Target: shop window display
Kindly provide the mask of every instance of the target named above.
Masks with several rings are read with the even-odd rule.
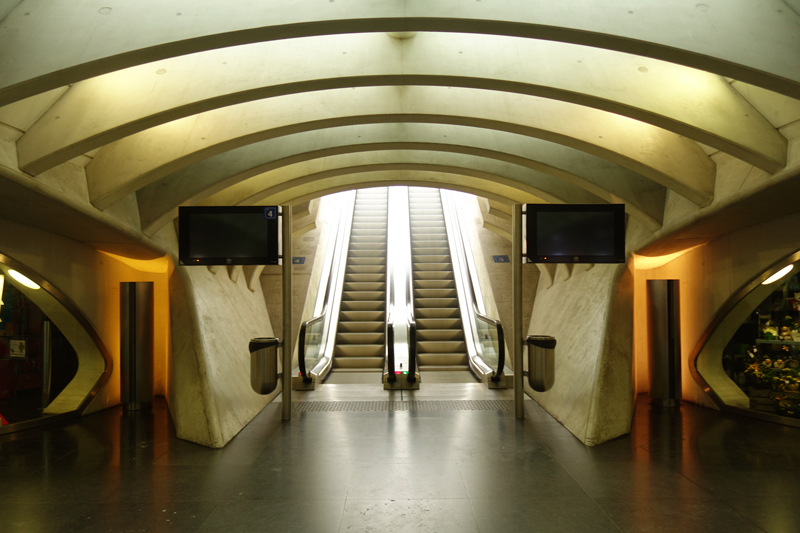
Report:
[[[751,410],[771,413],[794,418],[800,418],[800,281],[796,275],[776,283],[774,289],[738,329],[723,353],[723,368],[728,375],[748,396]]]
[[[78,369],[78,358],[74,349],[55,324],[19,288],[16,281],[9,276],[0,276],[5,280],[0,286],[0,351],[0,412],[3,422],[14,423],[43,417],[45,408],[72,380]],[[49,364],[46,349],[49,343]]]

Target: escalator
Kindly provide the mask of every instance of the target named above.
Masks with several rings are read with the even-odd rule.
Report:
[[[414,311],[417,323],[416,349],[420,372],[437,371],[469,370],[469,366],[458,295],[439,189],[410,187],[409,192],[409,210],[413,272]]]
[[[356,198],[351,229],[334,353],[333,371],[368,372],[380,372],[384,367],[387,271],[387,224],[388,188],[358,190]]]
[[[417,389],[423,373],[434,371],[470,371],[490,387],[505,387],[504,346],[502,324],[486,315],[475,262],[450,191],[423,188],[391,187],[341,194],[341,211],[325,254],[313,317],[302,324],[298,343],[299,373],[292,381],[296,389],[310,390],[324,380],[330,372],[382,372],[384,389]]]

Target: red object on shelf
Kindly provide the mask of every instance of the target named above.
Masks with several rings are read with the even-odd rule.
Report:
[[[0,413],[0,426],[3,426],[9,424],[9,423]]]

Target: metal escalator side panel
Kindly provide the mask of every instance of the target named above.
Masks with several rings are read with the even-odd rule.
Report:
[[[473,259],[468,236],[463,234],[454,198],[450,191],[440,190],[447,234],[459,303],[468,356],[469,365],[472,370],[483,382],[494,381],[499,381],[503,368],[494,369],[484,361],[482,344],[478,324],[482,317],[492,321],[500,327],[499,322],[485,317],[485,308],[475,265],[470,263]]]
[[[303,377],[303,381],[315,384],[321,382],[329,372],[332,363],[333,341],[336,335],[337,321],[332,319],[338,315],[341,301],[341,290],[344,278],[344,270],[342,262],[346,260],[355,202],[355,193],[350,193],[343,204],[333,241],[326,250],[325,259],[316,301],[314,317],[301,326],[301,337],[299,344],[301,350],[305,348],[305,337],[311,325],[317,324],[320,331],[319,348],[322,354],[316,363]],[[298,352],[299,359],[302,354]]]

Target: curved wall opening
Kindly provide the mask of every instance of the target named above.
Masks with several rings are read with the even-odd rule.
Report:
[[[0,283],[2,294],[0,309],[0,414],[4,420],[0,434],[25,429],[80,414],[108,379],[110,372],[110,359],[101,341],[75,305],[54,287],[35,272],[11,258],[0,254]]]
[[[719,408],[779,423],[800,427],[800,271],[795,263],[800,259],[800,251],[775,263],[749,281],[723,305],[697,346],[690,367],[695,378]]]

